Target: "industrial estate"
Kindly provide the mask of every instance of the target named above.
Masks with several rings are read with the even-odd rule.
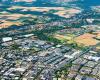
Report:
[[[91,0],[79,0],[0,0],[0,80],[100,80],[100,1],[98,0]]]

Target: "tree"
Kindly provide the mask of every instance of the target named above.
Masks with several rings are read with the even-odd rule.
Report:
[[[11,49],[15,50],[18,49],[19,49],[19,45],[16,43],[15,43],[11,45]]]

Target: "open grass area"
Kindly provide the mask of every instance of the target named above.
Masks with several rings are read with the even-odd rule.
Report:
[[[100,36],[100,33],[94,34],[86,33],[84,34],[79,36],[75,38],[76,43],[78,44],[82,44],[86,46],[91,46],[95,45],[100,42],[99,40],[95,39],[99,34]]]

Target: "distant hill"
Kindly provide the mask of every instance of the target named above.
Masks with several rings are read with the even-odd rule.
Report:
[[[39,0],[43,2],[54,3],[59,4],[71,2],[75,1],[79,1],[77,0]]]
[[[13,5],[17,5],[28,6],[32,6],[45,7],[59,7],[57,6],[61,7],[60,6],[66,7],[71,6],[69,7],[74,6],[75,6],[86,9],[90,8],[92,6],[96,6],[100,5],[100,0],[0,0],[0,4],[1,3],[9,5],[7,4],[11,5],[9,4]]]

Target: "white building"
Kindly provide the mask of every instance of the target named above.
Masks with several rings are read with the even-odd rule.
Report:
[[[12,39],[12,37],[5,37],[3,38],[2,39],[3,42],[11,41]]]

